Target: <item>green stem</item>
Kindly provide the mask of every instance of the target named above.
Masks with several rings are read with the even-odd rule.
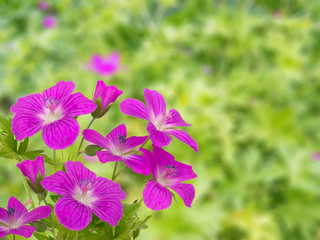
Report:
[[[15,240],[15,234],[13,234],[13,240]]]
[[[113,181],[115,178],[116,171],[117,169],[118,161],[116,161],[115,164],[112,176],[111,180],[112,179]]]
[[[53,220],[52,219],[51,212],[49,216],[50,220],[52,229],[53,236],[55,240],[56,240],[55,232],[54,227]],[[43,194],[41,194],[42,197],[44,201],[46,206],[49,206]]]
[[[150,136],[148,136],[148,137],[145,141],[140,147],[142,148],[150,139]]]
[[[75,160],[75,162],[80,154],[80,151],[83,143],[84,141],[84,136],[82,136],[82,138],[78,148],[77,154]],[[96,118],[92,118],[92,119],[87,127],[88,130]]]
[[[118,176],[127,166],[128,165],[124,165],[118,172],[118,173],[113,176],[112,179],[113,180],[115,180]]]
[[[28,185],[24,176],[21,171],[20,171],[22,178],[23,184],[28,197],[31,201],[31,205],[34,210],[36,206],[35,205],[33,201],[31,193]]]
[[[56,150],[53,150],[53,160],[55,169],[55,173],[57,171],[56,162]]]

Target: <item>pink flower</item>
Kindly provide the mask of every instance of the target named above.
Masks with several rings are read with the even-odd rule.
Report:
[[[155,180],[150,180],[147,184],[143,192],[143,196],[145,204],[147,207],[153,210],[160,210],[168,208],[171,204],[172,200],[172,194],[168,188],[172,189],[174,191],[182,198],[184,202],[187,207],[191,207],[191,205],[195,196],[195,190],[193,186],[194,185],[182,183],[180,182],[185,181],[198,177],[193,171],[191,166],[175,161],[174,156],[165,151],[157,146],[153,146],[153,153],[146,149],[140,148],[140,151],[142,151],[150,165],[152,174]]]
[[[52,210],[49,206],[41,206],[29,212],[23,204],[14,197],[11,197],[9,200],[7,210],[0,208],[0,238],[1,238],[9,234],[12,234],[24,236],[26,238],[30,238],[34,232],[36,228],[25,224],[36,221],[40,219],[47,218],[50,214]]]
[[[43,193],[44,189],[41,187],[40,182],[45,177],[45,173],[44,160],[42,156],[38,156],[34,161],[28,160],[30,159],[24,160],[22,163],[18,163],[17,166],[21,171],[25,177],[27,177],[29,185],[35,193]]]
[[[139,100],[129,98],[120,103],[120,107],[121,111],[126,114],[132,116],[143,119],[145,119],[150,122],[147,127],[147,131],[149,132],[152,142],[159,147],[166,146],[170,143],[172,139],[170,136],[171,135],[190,146],[192,148],[197,152],[198,150],[198,146],[194,139],[192,139],[188,133],[182,130],[175,129],[176,127],[185,126],[191,126],[191,124],[187,124],[182,118],[177,110],[173,109],[166,111],[166,103],[162,95],[160,95],[156,90],[150,90],[146,88],[144,91],[145,98],[148,108]]]
[[[11,107],[11,113],[16,113],[12,121],[12,130],[18,141],[20,141],[27,137],[29,137],[42,130],[42,138],[47,146],[53,149],[63,149],[73,144],[75,141],[79,133],[79,125],[77,121],[74,117],[90,113],[94,111],[96,107],[95,104],[81,93],[76,93],[72,94],[75,85],[72,81],[67,82],[61,81],[54,86],[44,91],[42,94],[38,93],[29,95],[18,99],[17,103]]]
[[[97,54],[92,56],[91,59],[90,63],[86,66],[88,70],[95,72],[97,74],[104,76],[109,76],[114,74],[119,70],[120,64],[120,55],[115,52],[106,57],[102,57],[104,56]]]
[[[150,171],[146,162],[144,156],[134,154],[132,150],[136,147],[142,144],[147,138],[147,136],[143,137],[131,137],[127,138],[127,132],[125,124],[121,124],[110,132],[106,137],[103,136],[94,130],[86,129],[83,131],[83,135],[86,140],[99,146],[105,149],[104,151],[98,151],[97,155],[101,163],[117,161],[121,161],[131,168],[135,172],[140,174],[149,175]]]
[[[98,80],[94,95],[94,100],[98,107],[97,108],[92,114],[95,117],[101,118],[109,109],[112,103],[116,101],[116,100],[123,92],[123,91],[112,85],[107,87],[103,80]]]
[[[47,16],[45,17],[44,18],[42,22],[43,26],[44,27],[48,29],[54,28],[56,25],[56,18],[53,16]]]
[[[44,11],[48,9],[49,8],[49,4],[45,1],[40,1],[38,4],[38,8],[40,11]]]
[[[49,191],[63,196],[56,202],[55,211],[57,217],[60,223],[68,229],[78,231],[84,229],[91,221],[93,213],[103,221],[108,222],[111,226],[116,226],[118,222],[121,218],[123,213],[123,207],[120,200],[125,199],[126,194],[121,190],[120,185],[106,178],[101,177],[97,177],[95,173],[86,168],[81,162],[75,162],[69,161],[65,163],[66,173],[62,171],[58,171],[52,175],[44,179],[41,183],[44,188]]]

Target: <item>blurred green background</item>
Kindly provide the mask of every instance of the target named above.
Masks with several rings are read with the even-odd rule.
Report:
[[[57,20],[57,26],[52,29],[44,29],[41,23],[46,13],[37,10],[38,1],[2,0],[0,6],[0,113],[10,115],[9,110],[18,97],[42,91],[61,80],[73,80],[76,84],[76,89],[91,98],[97,80],[101,79],[122,89],[124,93],[106,116],[94,123],[93,128],[105,135],[121,122],[126,123],[129,135],[146,135],[146,122],[121,114],[118,103],[129,97],[144,100],[143,88],[156,89],[165,97],[168,107],[177,109],[186,121],[194,125],[186,129],[200,145],[198,154],[184,144],[176,140],[165,149],[176,156],[176,160],[192,165],[199,178],[189,181],[195,185],[196,196],[191,209],[184,206],[179,196],[169,209],[159,212],[152,212],[143,205],[138,215],[154,214],[148,223],[149,229],[141,231],[140,239],[165,240],[320,240],[320,163],[311,159],[312,154],[320,149],[319,113],[320,107],[320,1],[316,0],[228,0],[113,0],[81,1],[74,0],[48,1]],[[0,159],[0,205],[4,208],[11,194],[23,201],[27,200],[17,167],[6,159]],[[122,71],[108,78],[103,78],[84,69],[84,65],[95,52],[105,55],[116,50],[121,54]],[[140,197],[147,179],[143,176],[138,176],[127,170],[117,179],[127,193],[129,202]],[[86,165],[102,176],[110,178],[113,163],[103,165],[98,162]],[[43,148],[49,156],[53,152],[42,143],[41,134],[37,134],[29,140],[31,149]],[[89,123],[90,116],[79,117],[82,129]],[[65,155],[75,152],[78,144],[63,151]]]

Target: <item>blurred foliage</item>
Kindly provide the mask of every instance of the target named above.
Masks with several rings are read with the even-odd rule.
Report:
[[[187,130],[199,144],[199,154],[195,153],[182,143],[176,141],[165,149],[176,156],[176,160],[193,165],[198,178],[189,182],[194,183],[197,194],[191,209],[186,208],[180,198],[169,209],[154,213],[148,224],[149,228],[140,234],[139,239],[192,240],[198,239],[241,240],[309,240],[320,239],[320,168],[319,163],[311,160],[311,154],[319,149],[320,138],[318,114],[320,107],[318,96],[320,89],[320,1],[316,0],[219,0],[147,0],[49,1],[52,7],[50,13],[57,17],[57,27],[49,30],[42,27],[41,22],[46,13],[37,10],[37,1],[1,0],[0,8],[0,111],[8,115],[10,107],[18,97],[35,92],[40,92],[60,80],[73,80],[77,86],[76,90],[91,96],[96,82],[100,77],[83,69],[93,53],[107,54],[112,51],[118,51],[122,55],[123,70],[105,81],[125,90],[119,101],[129,97],[143,99],[143,88],[157,89],[165,97],[168,106],[179,110],[186,121],[194,125]],[[120,122],[125,122],[131,135],[146,135],[146,122],[122,115],[117,102],[106,116],[92,126],[104,135]],[[19,171],[4,158],[1,162],[1,207],[5,204],[10,195],[23,196],[23,187],[16,189],[20,182],[13,177]],[[146,179],[127,170],[119,179],[130,200],[140,198]],[[113,165],[90,164],[101,176],[110,176]],[[38,135],[29,142],[31,148],[41,146],[42,138]],[[85,117],[80,119],[83,129],[89,120]],[[150,215],[151,211],[144,208],[142,215]],[[44,147],[48,155],[53,153]],[[68,149],[64,155],[76,149]]]

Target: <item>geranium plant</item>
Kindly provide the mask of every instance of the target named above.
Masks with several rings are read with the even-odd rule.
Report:
[[[162,149],[172,141],[172,135],[198,152],[198,146],[188,133],[175,127],[191,126],[182,119],[177,110],[166,110],[166,101],[157,91],[146,89],[144,91],[147,106],[137,99],[126,99],[120,105],[121,111],[126,114],[147,120],[147,136],[127,136],[127,126],[122,123],[105,136],[90,128],[94,121],[101,121],[112,105],[123,92],[114,86],[108,86],[102,81],[98,81],[93,99],[89,99],[81,93],[73,93],[75,86],[74,82],[60,82],[41,93],[32,94],[18,99],[11,109],[13,119],[0,117],[0,156],[14,161],[21,173],[28,199],[25,206],[13,196],[9,199],[7,210],[0,208],[0,238],[10,234],[14,237],[19,234],[27,238],[33,236],[39,239],[132,239],[137,238],[150,216],[140,220],[136,212],[143,202],[147,208],[157,211],[170,207],[174,193],[169,188],[180,196],[187,207],[191,207],[195,194],[195,190],[192,184],[183,182],[197,177],[191,166],[177,161],[174,156]],[[140,200],[126,204],[126,193],[116,179],[125,167],[129,167],[137,174],[145,174],[147,183]],[[98,176],[86,166],[86,159],[80,155],[97,156],[102,169],[110,167],[109,162],[115,162],[112,177]],[[55,151],[50,158],[43,150],[29,151],[28,146],[29,138],[41,130],[44,144]],[[76,152],[67,159],[58,159],[56,152],[74,144],[80,134],[81,140]],[[81,132],[77,117],[91,113],[92,119],[87,128]],[[39,202],[37,207],[31,191],[38,196]],[[118,171],[118,162],[124,162],[123,167]],[[87,141],[86,148],[83,142]]]

